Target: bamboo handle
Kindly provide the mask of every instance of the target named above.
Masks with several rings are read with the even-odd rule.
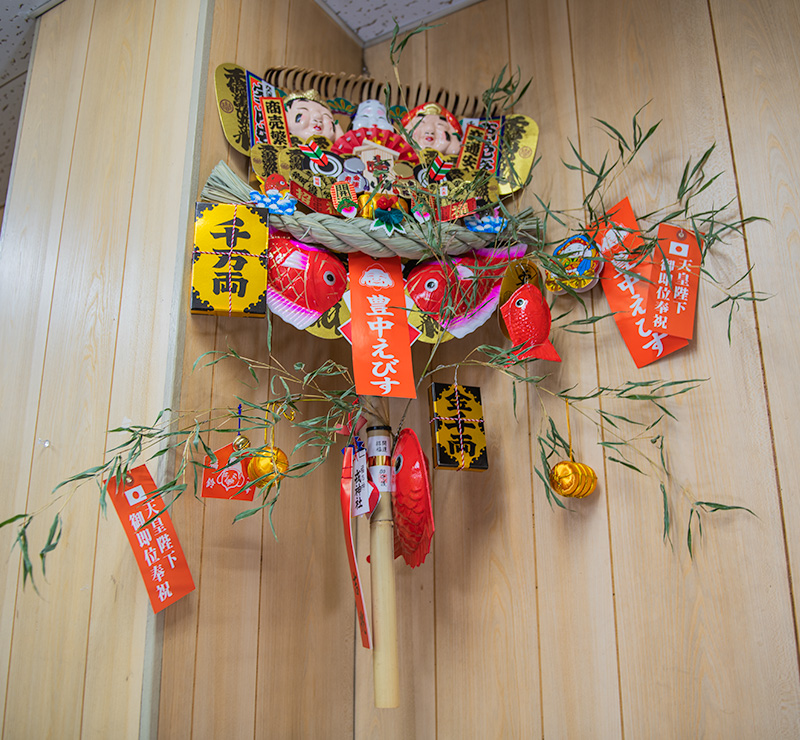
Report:
[[[389,454],[391,447],[390,432],[384,427],[370,427],[367,431],[369,456],[371,447],[385,447],[385,454],[374,455],[369,459],[370,471],[381,495],[370,522],[370,553],[373,635],[373,675],[375,707],[380,708],[394,708],[399,706],[399,676],[395,576],[394,571],[394,543],[391,494],[392,477]],[[388,470],[380,470],[381,465],[388,466]],[[378,449],[377,453],[383,453],[384,449]]]

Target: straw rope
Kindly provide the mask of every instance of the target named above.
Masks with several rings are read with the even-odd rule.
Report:
[[[299,241],[323,246],[333,251],[345,253],[362,252],[376,258],[397,255],[409,259],[420,259],[434,255],[426,238],[430,229],[436,230],[436,242],[444,253],[455,256],[477,248],[491,246],[499,239],[508,241],[508,236],[474,232],[453,223],[443,222],[420,228],[414,222],[406,221],[406,233],[395,232],[390,235],[383,230],[371,230],[374,221],[363,218],[344,219],[340,217],[317,213],[296,213],[291,216],[270,214],[270,222],[275,228],[286,231]],[[220,161],[212,171],[201,193],[201,199],[206,202],[239,203],[251,205],[249,195],[251,188],[238,177],[225,162]],[[533,244],[541,224],[535,217],[528,217],[517,224],[515,240]]]
[[[419,259],[433,255],[429,245],[423,236],[409,230],[404,234],[395,232],[391,236],[382,231],[370,231],[373,220],[361,218],[345,220],[339,217],[316,213],[305,214],[297,213],[291,216],[270,214],[270,222],[280,229],[288,232],[299,241],[321,245],[333,251],[346,253],[362,252],[376,258],[396,255],[409,259]],[[432,228],[441,228],[441,247],[446,254],[459,255],[476,248],[490,246],[495,240],[497,235],[476,233],[454,224],[442,223]]]

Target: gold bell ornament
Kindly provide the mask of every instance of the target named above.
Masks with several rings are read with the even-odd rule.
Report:
[[[255,484],[260,487],[266,487],[284,476],[289,467],[289,462],[286,454],[278,447],[274,445],[274,423],[269,425],[271,440],[267,443],[267,428],[265,428],[265,446],[259,450],[255,451],[249,461],[247,468],[247,475],[251,481],[259,481]]]
[[[288,458],[280,448],[273,446],[268,446],[259,451],[255,452],[248,464],[247,472],[250,480],[257,481],[258,487],[264,487],[284,476],[289,466]]]
[[[570,460],[558,462],[551,470],[549,477],[550,484],[554,491],[560,495],[567,497],[582,498],[587,496],[595,490],[597,482],[597,476],[594,470],[587,465],[575,462],[573,457],[569,419],[569,402],[566,400],[567,410],[567,425],[568,431]]]
[[[248,438],[240,434],[238,434],[233,443],[234,450],[239,451],[246,449],[250,447],[250,442]]]

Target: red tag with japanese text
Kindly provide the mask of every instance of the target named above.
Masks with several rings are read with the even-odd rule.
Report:
[[[118,492],[115,478],[108,481],[108,494],[113,503],[129,541],[155,613],[160,611],[194,590],[195,586],[173,525],[160,496],[150,496],[156,486],[145,464],[129,471],[131,482],[124,482]]]
[[[409,398],[416,398],[401,263],[399,257],[376,259],[362,253],[352,253],[349,257],[349,266],[351,301],[351,332],[356,393],[364,395]]]
[[[213,464],[209,455],[204,458],[203,478],[201,496],[209,498],[234,499],[248,501],[254,501],[255,486],[247,486],[249,480],[246,474],[246,469],[249,457],[241,457],[231,462],[230,458],[235,450],[234,442],[214,452],[217,460]]]
[[[343,452],[344,456],[340,489],[340,500],[347,554],[353,588],[362,646],[369,649],[371,645],[371,638],[364,597],[356,558],[352,527],[351,508],[352,481],[353,469],[353,446],[346,446]]]
[[[654,331],[663,331],[674,337],[680,337],[688,340],[692,338],[702,255],[694,234],[672,225],[662,223],[658,228],[658,248],[654,255],[654,264],[650,279],[654,283],[650,287],[647,304],[648,327]]]
[[[606,222],[589,226],[587,232],[596,243],[605,259],[611,260],[604,265],[601,281],[607,300],[623,339],[637,367],[641,368],[688,345],[687,340],[663,331],[653,331],[651,317],[647,310],[649,292],[656,289],[650,282],[656,261],[651,257],[634,266],[635,257],[629,257],[643,242],[632,208],[627,198],[611,208]]]

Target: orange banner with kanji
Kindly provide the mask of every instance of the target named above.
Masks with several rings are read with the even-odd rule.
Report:
[[[416,398],[407,314],[404,295],[401,263],[399,257],[376,259],[362,253],[354,253],[349,256],[351,307],[351,326],[354,374],[357,394],[406,398]]]
[[[163,501],[160,496],[150,495],[157,487],[144,464],[129,471],[129,477],[117,492],[116,479],[110,479],[108,486],[108,494],[114,505],[132,549],[154,611],[157,613],[194,590],[195,586],[185,557],[168,513],[164,509]]]
[[[701,251],[694,234],[677,226],[661,223],[658,232],[658,248],[654,255],[655,264],[650,279],[653,283],[648,294],[647,314],[650,319],[649,328],[655,331],[665,331],[671,336],[680,337],[688,340],[692,338],[702,256]]]
[[[609,306],[622,337],[637,367],[641,368],[686,346],[689,340],[666,331],[653,329],[653,312],[649,310],[651,293],[657,290],[653,276],[658,277],[658,257],[650,256],[637,264],[636,250],[644,243],[632,208],[627,198],[610,209],[607,220],[603,223],[596,223],[587,228],[587,232],[599,247],[603,257],[609,261],[604,265],[601,281]]]

